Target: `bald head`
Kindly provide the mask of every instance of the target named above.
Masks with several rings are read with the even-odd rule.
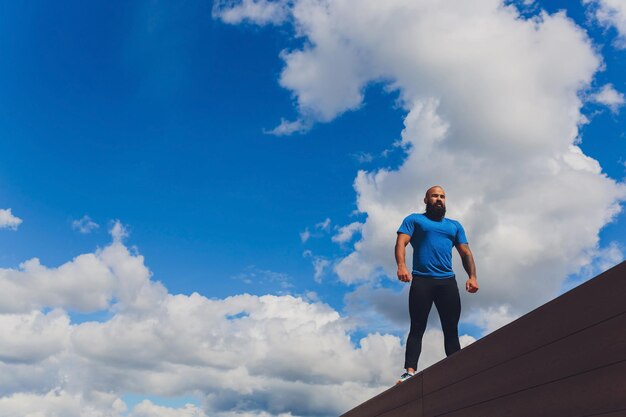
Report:
[[[426,191],[425,198],[426,199],[428,199],[431,193],[435,192],[435,191],[439,194],[441,194],[445,196],[445,192],[441,186],[436,185],[431,187]]]

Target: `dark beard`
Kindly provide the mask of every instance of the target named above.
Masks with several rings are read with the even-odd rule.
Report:
[[[428,202],[426,205],[426,214],[430,219],[437,220],[441,220],[445,216],[446,210],[445,206],[443,205],[432,205]]]

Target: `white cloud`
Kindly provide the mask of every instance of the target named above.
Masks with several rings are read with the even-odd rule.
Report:
[[[124,403],[120,399],[105,393],[92,394],[88,399],[81,395],[72,394],[62,389],[55,389],[44,394],[28,393],[18,393],[4,397],[0,397],[0,415],[5,416],[46,417],[121,417],[126,408]]]
[[[616,90],[615,89],[612,84],[606,84],[597,92],[591,95],[590,100],[603,105],[607,106],[614,114],[618,113],[619,108],[625,103],[624,95]]]
[[[484,328],[486,333],[490,333],[500,328],[518,318],[519,315],[511,312],[508,305],[503,304],[498,306],[490,306],[486,308],[479,308],[473,310],[467,320],[468,321]]]
[[[308,228],[307,227],[304,231],[299,234],[302,243],[305,243],[310,239],[311,235],[311,234]]]
[[[22,219],[17,217],[12,214],[12,210],[10,209],[0,209],[0,229],[6,228],[14,230],[17,230],[18,226],[22,223]]]
[[[165,407],[156,405],[149,400],[145,400],[134,406],[129,414],[126,404],[120,398],[106,393],[93,393],[88,396],[70,393],[62,389],[55,389],[44,394],[28,393],[19,393],[4,397],[0,397],[0,415],[10,417],[16,416],[31,417],[164,417],[208,417],[201,409],[191,404],[178,408]]]
[[[46,267],[36,262],[16,270],[2,270],[5,289],[19,290],[20,303],[7,304],[3,299],[4,312],[0,314],[0,331],[4,336],[0,344],[0,415],[49,416],[204,416],[231,417],[261,416],[338,415],[392,385],[400,370],[404,350],[400,338],[389,334],[369,333],[355,343],[351,339],[353,324],[329,306],[317,301],[286,295],[253,296],[245,294],[219,299],[210,299],[199,294],[169,295],[162,285],[153,281],[141,255],[131,251],[114,238],[111,244],[93,253],[83,254],[56,268]],[[194,396],[202,406],[167,407],[144,400],[129,411],[121,398],[127,393],[149,397]],[[100,321],[72,322],[66,310],[103,311]],[[428,342],[424,349],[424,364],[439,358],[441,346]]]
[[[358,152],[351,155],[357,162],[362,163],[368,163],[373,161],[374,159],[373,155],[371,153],[363,152]]]
[[[298,119],[294,121],[289,121],[282,118],[280,124],[274,128],[265,133],[277,136],[287,136],[296,133],[304,133],[308,131],[312,126],[311,121],[306,121],[302,119]]]
[[[357,233],[361,231],[363,224],[359,222],[354,222],[350,224],[345,226],[344,226],[339,229],[338,233],[331,238],[332,241],[338,243],[346,243],[350,241],[356,232]]]
[[[407,334],[410,326],[408,307],[408,294],[410,285],[403,285],[397,291],[389,288],[378,288],[367,285],[361,285],[345,295],[344,300],[345,306],[344,310],[347,317],[358,327],[367,331],[381,331],[396,334]],[[429,324],[433,319],[438,314],[434,313],[429,315]]]
[[[319,283],[321,283],[323,275],[324,274],[326,269],[330,266],[330,262],[326,259],[319,257],[315,257],[313,261],[314,271],[314,280]]]
[[[80,219],[72,221],[72,228],[78,231],[83,234],[87,234],[99,228],[99,225],[92,220],[89,216],[85,215]]]
[[[286,413],[281,413],[276,415],[268,413],[263,411],[259,412],[240,412],[234,411],[228,412],[220,413],[220,417],[294,417],[290,412]]]
[[[424,334],[422,345],[422,352],[419,359],[418,366],[418,372],[436,363],[445,357],[443,332],[439,330],[429,329]],[[463,348],[476,341],[473,337],[466,335],[461,335],[459,339],[461,347]]]
[[[583,4],[588,5],[590,11],[601,25],[607,28],[609,27],[613,27],[618,31],[618,36],[615,42],[615,46],[619,48],[626,48],[626,3],[622,0],[583,0]]]
[[[129,233],[127,227],[122,224],[119,220],[112,221],[112,225],[109,231],[115,242],[120,242],[124,239],[129,236]]]
[[[306,258],[312,258],[312,264],[314,268],[314,278],[315,282],[320,283],[322,282],[322,278],[326,270],[331,264],[329,260],[323,257],[319,256],[315,256],[311,250],[305,250],[302,255]]]
[[[327,218],[323,221],[315,224],[314,231],[318,231],[316,232],[312,233],[307,226],[304,231],[299,233],[300,237],[302,243],[306,243],[310,238],[319,238],[330,232],[331,219]]]
[[[80,255],[58,267],[49,268],[41,264],[37,257],[21,263],[18,269],[8,269],[0,268],[0,312],[13,313],[23,313],[46,307],[55,308],[63,308],[83,312],[94,312],[115,306],[140,310],[146,308],[166,290],[159,284],[149,281],[150,273],[143,263],[143,256],[133,255],[119,240],[123,234],[118,221],[112,231],[113,243],[105,248],[94,253]]]
[[[622,262],[625,258],[623,247],[618,242],[614,241],[604,247],[594,247],[585,252],[577,262],[582,268],[573,276],[569,277],[563,286],[563,291],[569,290],[601,273]]]
[[[238,1],[228,0],[216,0],[213,5],[212,13],[214,18],[218,18],[227,23],[234,24],[238,24],[245,21],[261,25],[272,24],[282,24],[289,16],[288,2],[283,0],[272,1],[266,0],[242,0]]]
[[[254,266],[247,266],[243,272],[232,277],[234,279],[242,281],[247,284],[253,284],[258,290],[259,288],[276,287],[280,290],[286,290],[293,287],[290,276],[287,274],[258,268]]]
[[[321,222],[316,224],[315,227],[320,230],[322,230],[328,232],[330,229],[331,220],[330,218],[326,218],[325,220]]]
[[[399,102],[407,112],[400,144],[407,156],[399,168],[359,171],[354,183],[359,211],[368,215],[353,251],[334,267],[344,283],[369,283],[386,276],[395,281],[395,264],[392,252],[396,229],[407,214],[423,210],[422,197],[429,185],[442,184],[447,192],[449,217],[459,219],[465,227],[477,262],[481,291],[475,296],[463,296],[464,308],[472,318],[479,311],[506,318],[480,321],[487,331],[557,296],[564,279],[584,265],[571,263],[599,244],[598,232],[619,213],[626,194],[626,186],[604,175],[598,162],[584,154],[578,146],[579,126],[583,122],[581,93],[588,90],[603,62],[585,32],[562,12],[551,14],[542,12],[526,20],[514,5],[505,6],[500,0],[465,0],[461,1],[409,0],[386,2],[295,0],[290,12],[303,47],[281,53],[286,65],[278,82],[294,94],[301,117],[326,123],[346,111],[361,108],[365,88],[372,83],[383,83],[387,90],[399,93]],[[465,274],[455,254],[455,268],[460,278]],[[616,105],[620,98],[597,96]]]
[[[154,404],[150,400],[145,400],[134,407],[130,417],[207,417],[207,415],[199,408],[192,404],[188,404],[181,408],[175,408],[159,406]]]
[[[0,360],[6,363],[22,363],[26,364],[39,362],[64,350],[69,341],[69,318],[60,311],[56,310],[47,314],[35,310],[26,314],[6,314],[0,315],[0,326],[8,337],[3,337],[0,341]]]

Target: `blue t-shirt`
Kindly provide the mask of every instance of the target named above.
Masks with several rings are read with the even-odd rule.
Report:
[[[445,217],[440,221],[431,220],[424,214],[412,214],[405,218],[397,232],[411,236],[410,242],[413,248],[413,275],[437,278],[449,278],[455,275],[452,269],[452,247],[457,244],[468,244],[464,229],[459,222]]]

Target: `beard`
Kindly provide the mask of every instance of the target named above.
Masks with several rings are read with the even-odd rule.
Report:
[[[442,219],[445,215],[446,211],[446,208],[444,204],[435,203],[435,204],[426,203],[426,215],[430,218],[437,220],[438,220]]]

